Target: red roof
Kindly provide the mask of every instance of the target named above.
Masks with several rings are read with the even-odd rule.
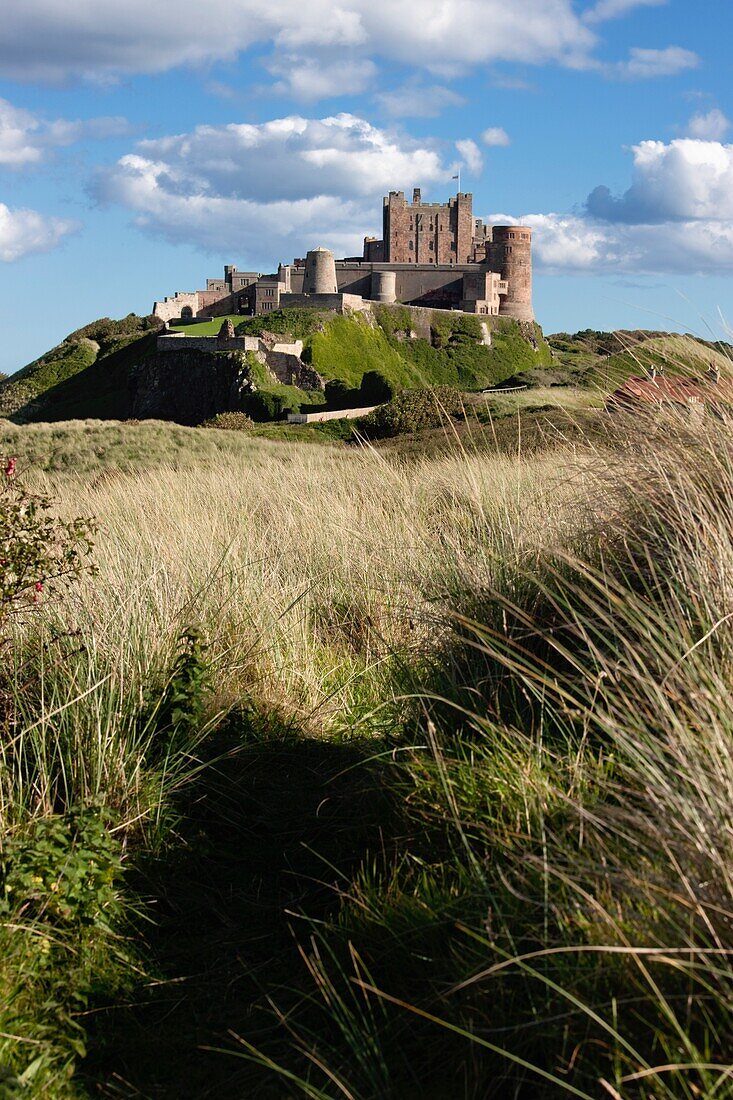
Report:
[[[733,404],[733,388],[728,381],[716,383],[705,380],[698,381],[682,377],[669,377],[643,378],[631,376],[609,396],[608,403],[614,405],[657,404],[668,403],[682,405],[699,404],[723,402]]]

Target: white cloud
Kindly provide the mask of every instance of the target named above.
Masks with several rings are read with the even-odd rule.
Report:
[[[79,229],[78,224],[68,220],[44,216],[34,210],[18,208],[12,209],[0,202],[0,261],[11,262],[31,253],[46,252],[56,247],[65,236]]]
[[[594,6],[583,14],[583,19],[588,23],[598,23],[623,16],[638,7],[647,6],[661,6],[667,3],[667,0],[599,0]]]
[[[684,71],[696,68],[700,63],[699,57],[693,52],[678,46],[670,46],[663,49],[645,49],[636,47],[629,49],[629,60],[605,66],[605,71],[610,75],[629,80],[650,79],[676,75]]]
[[[660,141],[645,141],[632,148],[634,159],[632,186],[620,197],[614,197],[606,187],[596,188],[587,201],[590,215],[614,222],[643,223],[698,220],[721,221],[733,219],[733,145],[684,138],[675,140],[668,144]]]
[[[460,139],[455,144],[463,162],[471,173],[478,176],[483,171],[483,159],[481,151],[476,143],[471,139]]]
[[[733,271],[733,222],[704,221],[651,224],[637,226],[603,223],[588,217],[554,214],[529,214],[518,220],[534,229],[533,242],[537,269],[551,273],[634,274],[717,274]]]
[[[621,197],[614,197],[607,188],[599,187],[589,196],[585,210],[570,214],[527,214],[521,220],[535,229],[535,252],[538,269],[610,274],[629,273],[643,274],[664,273],[707,274],[733,271],[733,145],[679,138],[673,142],[645,141],[634,147],[633,185]]]
[[[418,80],[411,80],[396,88],[376,94],[375,98],[383,110],[389,115],[396,118],[421,117],[437,117],[447,108],[465,105],[465,99],[454,91],[442,85],[430,85]]]
[[[505,147],[511,144],[510,138],[506,131],[501,127],[489,127],[483,131],[481,138],[484,144],[493,147]]]
[[[185,241],[218,251],[234,252],[261,266],[302,252],[303,248],[321,242],[345,253],[360,249],[364,233],[379,230],[380,199],[389,189],[448,184],[456,169],[430,141],[419,142],[377,128],[350,114],[318,119],[291,116],[260,124],[197,127],[193,132],[139,143],[135,151],[98,176],[94,189],[99,200],[120,203],[133,212],[139,225],[175,241]]]
[[[97,139],[124,134],[130,130],[125,118],[100,118],[82,121],[70,121],[61,119],[47,121],[27,110],[16,107],[4,99],[0,99],[0,166],[18,168],[40,163],[53,148],[71,145],[85,138]]]
[[[688,132],[690,137],[702,140],[719,141],[723,139],[730,128],[731,124],[729,120],[719,108],[714,108],[705,114],[700,113],[692,117],[688,124]]]
[[[273,61],[269,67],[270,71],[280,78],[271,90],[277,94],[287,95],[299,101],[308,103],[331,97],[361,94],[372,84],[377,71],[376,66],[368,59],[329,60],[307,59],[286,55]]]
[[[502,61],[536,64],[567,61],[592,50],[596,37],[575,13],[573,0],[525,0],[518,6],[499,0],[421,0],[418,12],[414,0],[282,0],[264,5],[258,0],[207,0],[205,7],[178,0],[124,0],[24,0],[4,10],[0,56],[0,75],[14,79],[59,81],[82,77],[104,80],[126,74],[163,71],[175,66],[231,59],[256,44],[272,43],[277,52],[309,57],[313,50],[339,50],[338,56],[382,57],[435,71],[463,71],[466,66]]]

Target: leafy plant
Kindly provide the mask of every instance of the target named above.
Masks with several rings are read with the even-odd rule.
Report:
[[[118,883],[122,872],[119,844],[109,832],[109,819],[99,805],[69,810],[65,815],[53,815],[37,819],[28,832],[6,840],[0,851],[0,914],[60,925],[108,925],[119,909]]]
[[[251,417],[245,413],[240,411],[230,411],[219,413],[202,423],[200,427],[239,431],[249,431],[254,427],[254,423]]]
[[[75,579],[91,567],[89,560],[95,528],[91,519],[60,520],[51,513],[51,500],[46,496],[29,492],[16,477],[16,459],[11,457],[5,461],[4,470],[0,477],[0,628],[10,615],[38,605],[46,593],[48,584],[64,579]]]
[[[387,437],[439,426],[451,417],[463,418],[465,414],[462,396],[456,389],[446,386],[441,386],[428,390],[406,390],[359,421],[360,429],[371,438]]]

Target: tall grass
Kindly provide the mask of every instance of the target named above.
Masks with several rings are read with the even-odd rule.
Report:
[[[352,984],[390,1009],[378,1042],[390,1076],[382,1095],[541,1096],[716,1097],[733,1095],[733,897],[731,890],[733,735],[730,712],[733,537],[733,444],[726,424],[692,424],[671,418],[621,426],[613,450],[598,452],[578,483],[573,535],[537,554],[507,560],[494,588],[480,590],[472,563],[457,587],[451,637],[434,680],[451,705],[426,703],[430,752],[416,749],[402,774],[414,824],[423,822],[423,840],[408,843],[401,860],[365,872],[345,894],[339,921],[316,937],[341,954],[330,975],[334,991]],[[307,1073],[329,1095],[376,1096],[353,1063],[353,1044],[325,1040],[323,1031],[310,1048],[312,1063],[329,1066],[342,1091]],[[349,966],[346,945],[361,967]]]
[[[23,835],[36,820],[101,800],[122,848],[165,850],[174,824],[170,797],[204,767],[199,750],[210,730],[242,711],[273,716],[296,737],[318,741],[370,740],[397,796],[399,823],[357,864],[332,869],[339,888],[330,913],[291,915],[304,963],[282,1005],[274,992],[273,1047],[240,1033],[242,1049],[284,1095],[380,1097],[733,1097],[732,878],[733,732],[730,715],[733,602],[733,440],[723,422],[670,420],[617,424],[594,443],[524,456],[466,451],[403,464],[372,451],[280,446],[256,440],[194,469],[141,468],[89,478],[35,472],[65,513],[98,517],[97,574],[18,628],[14,661],[7,666],[13,730],[0,754],[0,812],[4,829]],[[205,702],[175,737],[170,730],[170,684],[180,685],[181,639],[190,629],[200,632],[206,679]],[[0,1044],[17,1073],[30,1064],[12,1038]],[[16,1033],[0,1011],[0,1032]]]

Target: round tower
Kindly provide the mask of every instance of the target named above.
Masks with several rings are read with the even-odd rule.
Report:
[[[499,314],[522,321],[535,321],[532,302],[532,262],[531,245],[532,229],[522,226],[494,226],[490,253],[492,269],[497,270],[508,285],[508,293],[501,296]]]
[[[396,292],[396,272],[390,271],[373,271],[372,276],[372,299],[381,303],[395,303],[397,299]]]
[[[303,287],[303,294],[338,294],[334,254],[329,250],[320,247],[308,252],[306,257]]]

